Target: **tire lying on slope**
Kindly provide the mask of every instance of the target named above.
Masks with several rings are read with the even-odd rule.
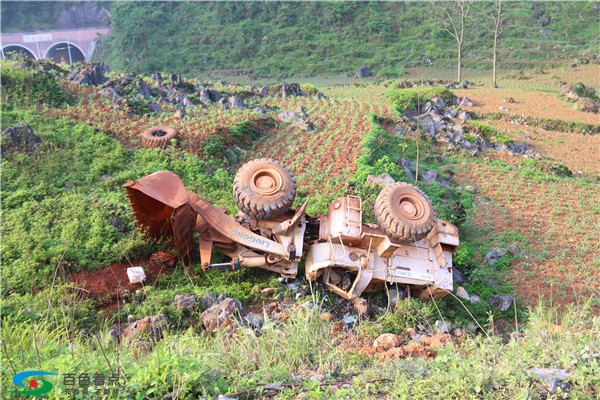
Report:
[[[427,196],[420,190],[416,187],[407,183],[398,182],[388,186],[381,191],[376,200],[375,205],[375,216],[379,225],[393,240],[401,242],[410,242],[419,240],[425,237],[431,230],[435,224],[435,212],[431,203]]]
[[[149,148],[166,148],[170,144],[171,140],[177,138],[178,134],[177,130],[175,128],[164,126],[154,126],[143,132],[141,136],[144,147]]]
[[[291,171],[280,162],[270,159],[263,158],[246,162],[236,173],[233,186],[233,192],[237,203],[240,209],[249,216],[261,220],[273,219],[286,213],[291,207],[296,195],[296,183]]]

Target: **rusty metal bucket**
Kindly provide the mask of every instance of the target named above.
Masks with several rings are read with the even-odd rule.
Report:
[[[189,196],[182,181],[176,174],[166,171],[159,171],[140,179],[131,181],[124,185],[138,226],[142,230],[150,237],[157,239],[173,235],[182,261],[186,265],[192,263],[190,259],[193,246],[193,235],[196,216],[189,203]]]

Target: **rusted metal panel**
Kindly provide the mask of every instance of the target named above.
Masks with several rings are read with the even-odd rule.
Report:
[[[171,219],[171,223],[176,244],[179,254],[181,260],[184,265],[188,266],[192,264],[192,254],[194,247],[194,243],[193,238],[196,214],[188,204],[186,204],[174,210]]]
[[[225,215],[216,208],[198,196],[195,196],[192,204],[193,209],[199,214],[213,227],[219,230],[220,233],[232,240],[242,244],[247,247],[263,251],[281,256],[285,259],[288,259],[289,253],[288,249],[276,242],[256,234],[240,225],[232,218]]]

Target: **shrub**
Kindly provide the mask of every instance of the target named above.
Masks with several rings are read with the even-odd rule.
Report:
[[[300,85],[301,90],[309,95],[315,95],[320,91],[315,85],[308,83],[304,83]]]
[[[471,125],[475,127],[478,133],[483,137],[490,142],[494,144],[506,144],[513,141],[511,137],[505,134],[500,132],[495,129],[484,123],[479,122],[475,121],[470,121]]]
[[[11,61],[3,61],[1,65],[2,73],[0,77],[1,85],[4,99],[7,103],[23,107],[27,107],[43,105],[49,105],[60,106],[67,103],[72,102],[72,98],[68,94],[57,82],[54,76],[48,73],[37,71],[30,71],[17,67]]]
[[[401,89],[394,87],[386,91],[386,94],[391,100],[395,109],[400,113],[415,113],[418,107],[422,107],[426,102],[431,100],[432,98],[439,97],[447,104],[451,104],[454,96],[451,91],[442,87],[420,88]]]

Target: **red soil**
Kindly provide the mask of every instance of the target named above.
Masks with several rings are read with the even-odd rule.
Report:
[[[156,252],[148,259],[144,259],[136,260],[132,263],[123,263],[115,262],[97,271],[71,272],[71,279],[76,285],[85,290],[85,298],[92,298],[97,303],[98,309],[107,312],[118,308],[124,297],[125,291],[134,292],[144,287],[143,283],[130,283],[127,274],[127,268],[133,266],[143,266],[147,278],[145,284],[153,284],[160,275],[173,272],[176,264],[176,257],[166,252]]]

